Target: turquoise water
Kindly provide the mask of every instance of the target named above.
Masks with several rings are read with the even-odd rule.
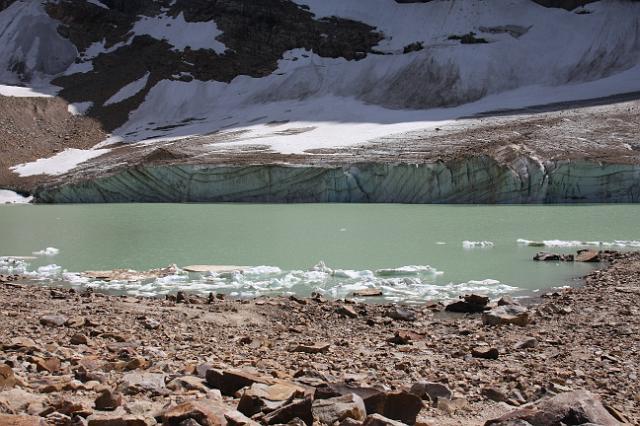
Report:
[[[631,249],[640,239],[640,205],[512,206],[302,204],[289,205],[205,204],[114,204],[110,205],[0,205],[0,256],[22,256],[50,247],[60,249],[56,256],[40,256],[24,267],[35,272],[42,266],[54,264],[61,268],[46,268],[33,276],[44,281],[63,281],[73,285],[98,287],[137,294],[161,294],[181,289],[203,292],[215,291],[248,296],[288,292],[303,294],[318,290],[337,297],[347,296],[356,288],[383,287],[389,300],[418,300],[449,297],[468,291],[483,290],[493,295],[520,290],[531,290],[566,285],[567,281],[588,272],[594,266],[580,263],[538,263],[531,260],[535,252],[544,249],[519,243],[517,239],[536,240],[562,240],[567,247],[548,247],[543,250],[571,253],[581,246],[577,241],[604,242],[626,241],[613,248]],[[141,270],[171,265],[181,267],[192,264],[259,266],[270,266],[276,268],[253,268],[244,273],[225,276],[184,274],[138,283],[92,282],[73,274],[62,273],[127,268]],[[464,247],[463,241],[490,242],[489,247]],[[396,270],[402,266],[419,266],[408,270]],[[394,271],[375,272],[383,267]],[[327,266],[312,268],[322,261]]]

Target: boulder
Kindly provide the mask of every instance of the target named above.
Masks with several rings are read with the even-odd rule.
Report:
[[[311,354],[324,353],[328,351],[330,345],[325,343],[315,343],[313,344],[300,344],[296,346],[291,349],[292,352],[301,352]]]
[[[474,358],[479,358],[486,359],[495,360],[499,358],[499,352],[496,348],[486,347],[477,347],[473,349],[471,353]]]
[[[528,349],[536,347],[538,342],[536,338],[535,337],[532,337],[521,340],[514,345],[514,349],[519,350]]]
[[[445,310],[449,312],[464,313],[479,313],[485,310],[490,299],[488,297],[479,295],[472,294],[470,295],[465,295],[463,299],[446,305]]]
[[[384,410],[382,414],[386,417],[393,420],[398,420],[410,425],[415,423],[418,414],[424,406],[421,399],[417,396],[411,393],[403,391],[393,392],[385,394]]]
[[[225,413],[230,410],[219,401],[207,400],[200,400],[196,401],[190,401],[174,406],[167,408],[162,414],[163,424],[170,426],[179,426],[185,421],[189,419],[195,420],[199,424],[203,426],[226,426],[227,422],[225,417]]]
[[[356,318],[359,316],[353,307],[344,305],[337,308],[336,311],[339,315],[350,318]]]
[[[122,396],[119,394],[108,388],[102,388],[99,395],[95,401],[95,409],[102,411],[113,411],[117,409],[122,403]]]
[[[486,422],[484,426],[505,426],[519,424],[514,422],[523,421],[533,425],[558,425],[562,424],[575,425],[592,423],[602,426],[619,426],[623,424],[612,416],[595,395],[588,391],[579,390],[559,394],[555,396],[541,399],[530,406],[512,411],[498,418]]]
[[[524,326],[528,324],[530,320],[529,312],[527,308],[517,305],[505,305],[496,307],[484,313],[482,317],[483,324],[492,326],[512,324],[520,326]]]
[[[578,252],[577,256],[575,258],[576,261],[581,262],[599,262],[600,260],[600,256],[598,252],[597,251],[589,250],[583,250]]]
[[[165,381],[166,375],[159,373],[143,373],[134,372],[123,375],[119,388],[123,393],[130,394],[135,394],[143,392],[146,392],[154,394],[163,394],[167,392]]]
[[[259,424],[253,420],[247,417],[238,411],[230,410],[223,415],[227,421],[227,426],[259,426]]]
[[[87,417],[87,426],[151,426],[156,424],[155,419],[141,415],[136,415],[128,414],[123,410],[119,410],[114,412],[105,412],[95,413]]]
[[[383,291],[381,289],[377,288],[366,288],[368,289],[363,289],[354,291],[353,294],[354,297],[378,297],[383,295]]]
[[[565,261],[570,262],[574,260],[574,256],[571,254],[561,254],[545,252],[538,252],[533,258],[534,261]]]
[[[12,368],[5,364],[0,364],[0,390],[4,389],[13,388],[16,384],[16,379]]]
[[[481,395],[490,400],[498,402],[506,402],[508,399],[508,397],[504,390],[496,387],[485,387],[481,389]]]
[[[393,307],[387,311],[386,316],[387,316],[395,320],[402,321],[406,321],[411,322],[416,321],[416,315],[414,311],[407,309],[399,307]]]
[[[510,296],[507,295],[500,298],[497,303],[498,306],[517,305],[519,305],[519,303]]]
[[[15,350],[23,352],[30,352],[35,351],[39,349],[36,343],[32,339],[23,337],[17,337],[12,339],[11,339],[9,343],[3,346],[4,349]]]
[[[205,385],[205,381],[199,377],[193,376],[182,376],[174,379],[167,384],[167,388],[173,391],[198,391],[206,394],[210,389]]]
[[[47,422],[43,418],[34,416],[18,415],[12,415],[0,414],[0,426],[47,426]]]
[[[251,386],[254,383],[273,384],[275,379],[260,374],[257,370],[248,368],[243,368],[241,369],[232,369],[224,370],[221,375],[218,374],[220,370],[209,370],[206,375],[208,384],[219,389],[223,395],[232,396],[239,390],[245,387]]]
[[[70,343],[73,345],[79,345],[84,344],[82,345],[87,345],[89,344],[89,340],[87,336],[83,334],[79,333],[73,335],[70,339]]]
[[[30,393],[18,388],[0,392],[0,407],[8,412],[34,414],[38,414],[44,410],[47,399],[46,395]]]
[[[404,423],[387,418],[381,415],[376,413],[377,414],[372,414],[366,417],[365,421],[363,422],[362,426],[405,426],[405,423]]]
[[[292,402],[279,408],[264,416],[263,422],[269,425],[286,423],[297,418],[302,420],[307,426],[312,426],[313,422],[312,406],[312,402],[311,398],[305,398],[292,401]]]
[[[64,326],[68,319],[62,315],[48,314],[40,317],[39,321],[41,325],[55,327],[60,327]]]
[[[423,399],[428,399],[435,404],[437,403],[438,399],[445,399],[450,400],[454,394],[452,392],[445,384],[424,381],[416,383],[411,387],[410,392],[411,393]]]
[[[386,394],[382,391],[375,388],[358,386],[346,383],[340,384],[332,384],[316,387],[315,396],[316,399],[324,399],[342,395],[348,395],[353,393],[359,396],[363,401],[365,405],[367,413],[383,413],[385,404]]]
[[[60,360],[56,357],[50,357],[46,358],[34,357],[31,361],[36,365],[37,371],[42,372],[54,373],[60,370],[61,366]]]
[[[268,385],[260,383],[255,383],[243,393],[236,410],[247,416],[252,416],[260,412],[270,412],[282,407],[294,398],[305,397],[305,390],[295,384],[282,382],[272,385]]]
[[[341,396],[322,400],[322,399],[314,401],[312,405],[312,411],[315,418],[322,423],[330,425],[336,422],[340,422],[348,418],[361,421],[365,419],[366,415],[366,409],[362,398],[353,393]]]

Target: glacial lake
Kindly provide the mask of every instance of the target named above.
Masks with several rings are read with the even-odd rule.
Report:
[[[531,259],[538,250],[572,253],[581,248],[632,250],[640,248],[640,205],[486,206],[442,205],[266,204],[111,204],[104,205],[0,205],[0,256],[36,256],[25,262],[4,258],[0,261],[0,273],[25,272],[34,279],[34,284],[59,284],[78,288],[92,287],[106,291],[136,295],[161,295],[183,290],[201,293],[217,292],[243,297],[273,294],[309,294],[315,290],[329,297],[350,297],[356,289],[381,288],[384,296],[376,300],[416,302],[452,298],[470,291],[481,292],[496,297],[504,293],[529,294],[535,290],[575,284],[575,280],[600,264],[535,262]],[[242,265],[242,272],[216,273],[188,273],[181,270],[167,276],[133,282],[89,279],[80,272],[121,268],[141,270],[165,267],[173,263],[180,268],[190,265]],[[48,247],[54,248],[45,253],[40,252]]]

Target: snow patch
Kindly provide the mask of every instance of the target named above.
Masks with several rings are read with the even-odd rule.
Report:
[[[91,60],[83,62],[75,62],[68,67],[63,74],[63,75],[67,76],[79,73],[85,73],[89,72],[93,70],[93,64]]]
[[[101,2],[102,1],[96,0],[85,0],[89,3],[93,4],[97,6],[108,10],[110,8]]]
[[[147,83],[150,74],[148,71],[144,76],[137,80],[130,83],[123,87],[115,94],[104,103],[104,107],[105,106],[118,103],[123,101],[135,95],[139,92],[144,89]]]
[[[182,12],[175,18],[164,14],[154,17],[143,17],[135,23],[132,31],[137,35],[148,35],[159,40],[165,40],[172,45],[178,50],[184,50],[189,46],[192,50],[205,49],[213,49],[216,53],[221,54],[225,53],[226,48],[224,44],[215,39],[222,34],[214,21],[202,22],[186,22]]]
[[[0,189],[0,204],[23,204],[31,202],[33,198],[32,196],[26,197],[19,194],[13,191]]]
[[[75,116],[81,115],[85,115],[88,110],[93,106],[93,102],[89,101],[88,102],[84,102],[74,103],[68,105],[67,109],[69,113]]]
[[[39,159],[30,163],[20,164],[12,167],[10,169],[22,177],[44,174],[53,175],[60,175],[66,173],[85,161],[99,156],[111,150],[109,149],[101,149],[85,150],[69,148],[64,151],[59,153],[52,157],[44,159]]]
[[[26,87],[6,85],[0,85],[0,95],[10,97],[52,97],[53,95],[49,93],[45,93],[40,91],[32,87]]]

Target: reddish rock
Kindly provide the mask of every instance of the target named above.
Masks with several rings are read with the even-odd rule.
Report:
[[[300,344],[292,348],[292,352],[300,352],[312,354],[323,353],[327,352],[330,346],[329,344],[323,343],[315,343],[313,344]]]
[[[600,256],[598,252],[597,251],[587,250],[583,250],[585,251],[580,251],[576,257],[575,256],[575,261],[582,262],[599,262],[600,260]]]
[[[117,409],[122,403],[122,396],[118,393],[109,388],[105,388],[100,391],[100,395],[96,398],[95,403],[95,409],[103,411],[112,411]]]
[[[475,358],[479,358],[486,359],[495,360],[499,358],[499,352],[496,348],[484,347],[477,347],[472,350],[472,356]]]
[[[224,415],[229,409],[218,401],[206,400],[201,400],[197,401],[191,401],[167,408],[162,414],[163,421],[166,426],[177,426],[186,420],[191,419],[197,421],[200,425],[207,426],[226,426],[227,422]]]
[[[294,400],[294,401],[264,416],[263,421],[268,425],[289,423],[288,422],[294,419],[298,418],[305,422],[306,425],[310,426],[313,424],[312,401],[309,397],[304,399]]]
[[[0,426],[47,426],[46,421],[42,418],[33,416],[13,415],[0,414]]]
[[[5,364],[0,364],[0,390],[4,389],[13,388],[16,383],[16,379],[12,368]]]
[[[403,423],[410,424],[414,424],[418,414],[424,406],[422,400],[415,395],[405,391],[386,393],[384,405],[384,412],[378,414],[382,414],[389,419],[402,421]]]
[[[34,357],[32,362],[36,365],[37,371],[43,372],[45,371],[51,373],[55,373],[59,371],[61,367],[61,363],[59,359],[55,357],[44,358]]]
[[[272,378],[264,376],[252,369],[245,368],[243,369],[230,369],[223,372],[220,381],[220,389],[223,395],[232,396],[240,389],[244,387],[250,386],[254,383],[261,383],[270,384],[274,382]],[[208,372],[207,374],[207,383],[212,386],[215,381],[213,377],[213,372],[211,375],[211,381]]]

